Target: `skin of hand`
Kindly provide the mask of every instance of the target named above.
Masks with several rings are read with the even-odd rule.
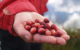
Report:
[[[53,36],[39,35],[39,34],[36,34],[33,37],[30,32],[29,32],[24,28],[25,22],[27,22],[27,21],[35,21],[35,19],[38,19],[42,21],[44,20],[44,17],[41,15],[35,12],[22,12],[15,15],[15,20],[14,21],[13,27],[15,31],[19,35],[20,38],[22,38],[23,40],[27,42],[31,42],[33,38],[33,42],[37,42],[37,43],[50,43],[50,44],[56,44],[57,43],[61,45],[63,45],[66,44],[66,41],[69,40],[69,35],[67,35],[67,33],[65,31],[61,30],[58,28],[59,30],[62,31],[61,33],[62,33],[62,35],[65,35],[65,36],[58,38]],[[50,23],[50,26],[52,23]],[[65,36],[67,36],[65,37]],[[67,38],[65,39],[65,38]],[[58,40],[58,39],[60,39]],[[68,39],[66,40],[66,39]],[[59,31],[58,31],[59,32]]]
[[[69,41],[70,37],[65,31],[58,28],[57,27],[58,32],[59,32],[63,35],[60,37],[49,36],[36,34],[34,35],[35,36],[31,35],[31,33],[24,28],[24,24],[25,25],[27,21],[35,21],[35,19],[39,19],[39,20],[43,21],[45,17],[44,17],[41,15],[35,12],[19,12],[21,13],[17,13],[15,16],[15,18],[14,22],[13,27],[15,31],[18,35],[18,36],[24,40],[26,42],[31,42],[44,43],[57,44],[61,45],[65,45],[68,39]],[[8,15],[12,14],[6,9],[3,10],[4,14]],[[50,22],[50,26],[52,23],[53,22]]]

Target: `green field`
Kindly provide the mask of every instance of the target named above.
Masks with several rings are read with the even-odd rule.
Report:
[[[80,29],[79,29],[76,31],[67,30],[67,31],[71,38],[67,43],[67,44],[63,46],[57,45],[45,44],[43,44],[43,50],[80,50]]]

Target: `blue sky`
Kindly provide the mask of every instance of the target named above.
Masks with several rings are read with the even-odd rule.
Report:
[[[76,23],[76,27],[78,25],[80,27],[79,23],[80,24],[79,20],[80,22],[80,0],[49,0],[47,4],[48,9],[49,11],[45,13],[45,16],[49,18],[53,21],[59,24],[61,24],[66,27],[70,24],[72,26],[74,26],[72,25]]]

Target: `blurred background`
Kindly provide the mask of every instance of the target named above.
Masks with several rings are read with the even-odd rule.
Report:
[[[60,28],[64,28],[71,37],[71,38],[65,46],[54,45],[46,44],[43,45],[43,50],[80,50],[80,0],[48,0],[47,6],[48,8],[48,12],[45,13],[44,16],[47,17],[52,21],[54,21],[52,22],[60,26]]]
[[[51,21],[59,26],[61,27],[59,28],[64,28],[70,36],[71,38],[66,45],[62,46],[58,45],[44,44],[43,45],[43,50],[80,50],[80,0],[48,0],[48,2],[46,6],[48,7],[48,12],[45,13],[44,16],[49,18]],[[1,41],[0,43],[1,45]]]

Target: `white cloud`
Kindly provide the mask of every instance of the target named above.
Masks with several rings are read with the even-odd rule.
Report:
[[[73,4],[71,5],[70,5],[62,7],[57,7],[56,6],[55,11],[64,12],[72,13],[76,12],[80,12],[80,6]]]
[[[52,21],[53,21],[57,20],[54,18],[56,17],[54,13],[54,8],[60,7],[59,6],[63,4],[63,0],[48,0],[47,6],[49,11],[43,15],[47,17]],[[57,7],[56,7],[56,6],[57,6]]]
[[[55,6],[55,5],[58,6],[62,4],[63,2],[63,0],[49,0],[48,4],[51,4]]]
[[[55,9],[55,11],[58,11],[71,13],[78,11],[76,12],[80,12],[80,4],[75,3],[75,0],[49,0],[48,5],[50,5],[54,7]],[[65,6],[60,6],[63,5]],[[76,2],[78,2],[77,0]]]
[[[47,3],[48,9],[49,11],[44,15],[46,16],[52,20],[54,20],[55,22],[56,18],[55,12],[64,12],[69,13],[69,19],[64,23],[64,27],[68,27],[67,28],[69,27],[74,28],[72,27],[80,28],[80,15],[77,13],[74,12],[80,12],[80,4],[79,3],[80,1],[76,0],[49,0],[48,5]],[[77,3],[78,1],[78,5]],[[75,3],[75,1],[76,1],[76,2]],[[72,14],[72,15],[71,16],[71,14]],[[62,20],[62,19],[61,18],[61,20]]]
[[[48,18],[53,22],[57,21],[56,20],[56,16],[53,14],[52,14],[47,13],[43,15]]]
[[[63,28],[80,28],[80,15],[76,13],[73,14],[69,16],[70,18],[65,22],[63,26],[65,27]]]

